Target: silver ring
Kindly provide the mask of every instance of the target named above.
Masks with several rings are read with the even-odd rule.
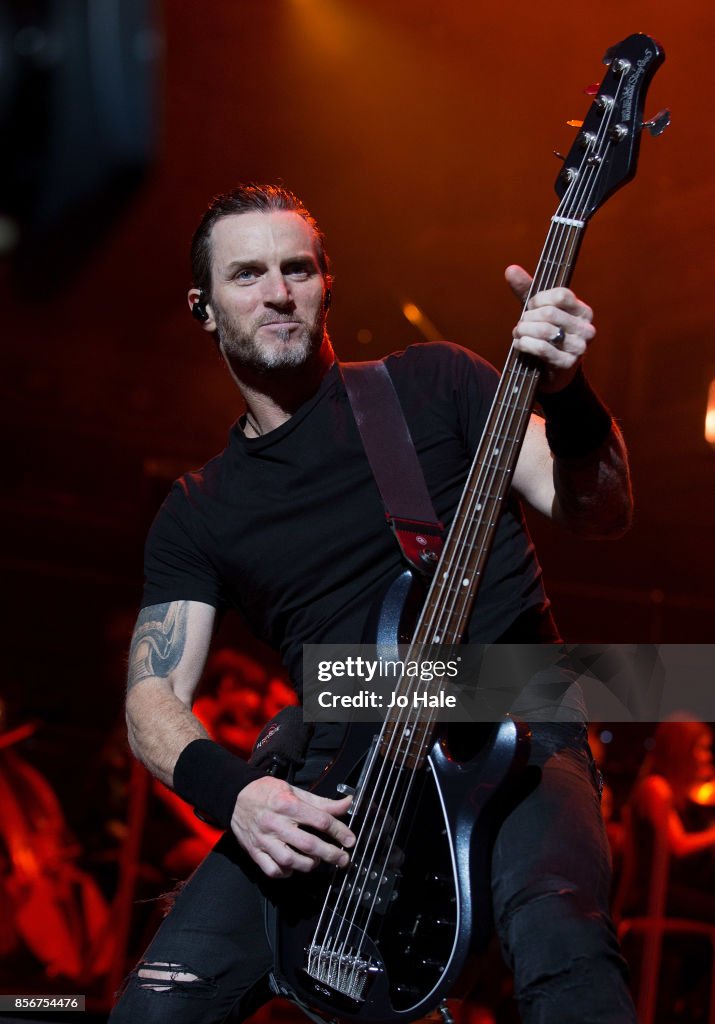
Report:
[[[564,329],[560,327],[557,331],[555,335],[550,339],[550,343],[556,347],[561,347],[565,340],[566,335]]]

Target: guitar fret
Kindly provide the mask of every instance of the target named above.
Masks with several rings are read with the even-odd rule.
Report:
[[[511,443],[516,443],[521,439],[517,436],[513,435],[503,435],[497,430],[486,431],[485,436],[490,437],[495,437],[499,438],[502,443],[508,442]]]
[[[504,500],[504,494],[501,492],[484,492],[475,488],[468,488],[464,493],[479,499],[473,511],[481,512],[485,504],[491,501],[500,502]],[[471,516],[471,510],[465,510],[464,516]],[[503,473],[508,472],[505,468],[498,470]]]
[[[443,573],[442,582],[440,585],[441,589],[449,591],[453,589],[456,593],[460,588],[456,583],[457,577],[463,578],[464,572],[453,568],[450,573],[448,570]]]
[[[450,632],[446,631],[441,631],[437,625],[436,629],[433,624],[432,628],[434,632],[431,638],[423,637],[419,638],[422,644],[430,643],[440,645],[438,646],[450,645],[454,642],[450,637]],[[443,609],[438,609],[433,606],[427,606],[426,610],[435,610],[439,616]],[[445,621],[445,626],[449,625]]]
[[[516,411],[520,413],[531,413],[531,407],[526,405],[514,404],[509,404],[510,411]],[[519,391],[519,385],[514,385],[513,392]],[[504,404],[510,400],[506,398],[504,400],[503,398]]]
[[[507,471],[509,467],[508,462],[506,465],[498,466],[491,464],[489,467],[489,472],[492,473],[496,470],[503,472]],[[489,456],[490,459],[504,459],[504,453],[499,449],[495,449]],[[485,464],[488,460],[488,457],[485,457]],[[513,455],[510,451],[509,456]]]
[[[420,643],[432,642],[444,645],[453,642],[448,638],[456,633],[454,626],[447,622],[442,632],[437,628],[431,641],[424,637],[419,638]],[[434,610],[436,606],[431,602],[426,606],[426,610]],[[436,629],[433,625],[432,629]]]
[[[517,376],[520,389],[529,387],[531,378],[531,372],[530,368],[526,367],[515,358],[517,355],[516,350],[512,350],[511,356],[504,368],[502,377],[499,383],[499,389],[503,389],[506,385],[512,383]]]
[[[446,581],[444,581],[439,585],[441,596],[449,595],[450,594],[455,595],[458,593],[463,593],[463,589],[460,585]]]
[[[429,720],[417,720],[407,724],[393,720],[388,719],[386,732],[381,743],[381,750],[382,754],[400,767],[413,769],[419,765],[426,755],[428,745],[434,729],[434,724]]]
[[[478,572],[472,572],[470,577],[463,578],[467,581],[466,587],[463,580],[461,586],[444,584],[439,587],[439,598],[442,599],[446,597],[455,597],[459,594],[463,597],[465,592],[471,585],[480,573]]]

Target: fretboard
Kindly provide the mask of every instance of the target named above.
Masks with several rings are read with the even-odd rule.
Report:
[[[461,641],[480,583],[528,426],[540,377],[537,361],[511,347],[476,454],[413,639],[415,645],[454,645]],[[584,225],[574,222],[565,224],[561,218],[554,218],[528,295],[567,284],[571,276]]]
[[[433,658],[435,648],[455,646],[461,642],[476,598],[529,423],[541,374],[538,361],[518,351],[512,345],[461,498],[414,633],[408,656],[411,661]],[[535,292],[569,284],[584,227],[583,223],[554,217],[525,304]],[[413,769],[420,763],[434,730],[434,716],[396,714],[386,723],[380,747]],[[418,684],[420,692],[436,695],[445,686],[443,679]]]

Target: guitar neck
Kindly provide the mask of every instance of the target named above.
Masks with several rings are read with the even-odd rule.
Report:
[[[538,361],[519,352],[512,346],[448,537],[414,637],[414,643],[420,645],[458,644],[461,640],[478,590],[503,506],[528,426],[540,377]],[[585,223],[566,219],[557,215],[553,218],[526,302],[532,294],[549,288],[567,285],[571,278]]]
[[[588,111],[555,184],[561,201],[551,223],[526,301],[537,292],[569,284],[587,221],[600,204],[635,175],[642,129],[646,126],[652,135],[660,135],[669,122],[669,112],[663,111],[650,121],[643,121],[643,101],[651,78],[664,59],[663,49],[649,36],[635,33],[609,49],[603,59],[608,69]],[[512,346],[458,507],[412,640],[409,659],[422,660],[423,652],[459,643],[464,635],[529,422],[540,378],[539,361],[516,351]],[[397,715],[386,721],[381,734],[381,751],[405,750],[411,768],[422,763],[435,728],[433,715],[416,723],[412,716]],[[444,679],[426,684],[422,690],[435,692],[443,688]]]

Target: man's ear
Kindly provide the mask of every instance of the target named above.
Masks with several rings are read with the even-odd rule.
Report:
[[[198,321],[199,321],[205,330],[212,331],[216,331],[216,324],[205,293],[203,289],[192,287],[188,293],[188,301],[191,314]]]

